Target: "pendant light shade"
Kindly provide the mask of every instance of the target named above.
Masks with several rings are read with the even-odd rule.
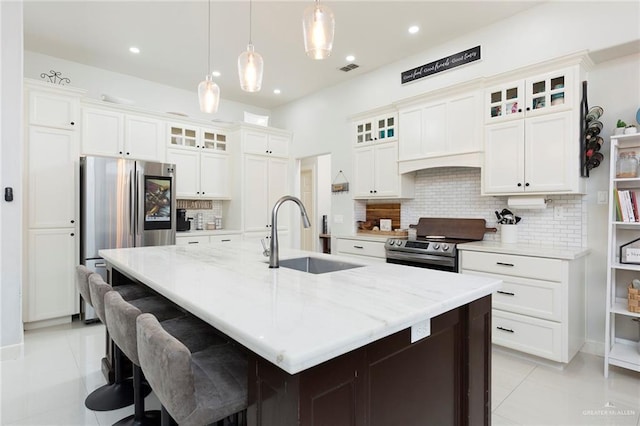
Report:
[[[200,109],[202,112],[209,113],[216,113],[218,109],[220,96],[220,90],[218,85],[212,80],[211,67],[211,1],[209,0],[208,5],[208,72],[205,77],[205,80],[199,83],[198,88],[198,93]]]
[[[260,91],[263,77],[264,63],[262,56],[256,52],[253,44],[252,43],[251,31],[252,21],[252,2],[250,0],[249,5],[249,42],[247,46],[247,50],[239,55],[237,64],[240,83],[242,90],[249,92],[256,92]]]
[[[335,20],[334,15],[330,8],[324,5],[320,5],[318,0],[316,0],[314,4],[308,7],[305,11],[303,17],[303,27],[305,50],[307,55],[312,58],[317,60],[324,59],[330,56],[333,43],[335,28]]]
[[[240,83],[242,90],[249,92],[260,92],[263,75],[264,63],[261,55],[256,52],[253,45],[249,44],[246,51],[240,54],[238,58],[238,68]]]
[[[208,74],[205,78],[198,86],[198,94],[201,111],[207,113],[216,113],[219,105],[220,91],[219,87],[212,79],[212,75]]]

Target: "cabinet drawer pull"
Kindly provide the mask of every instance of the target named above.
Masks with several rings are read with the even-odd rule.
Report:
[[[365,248],[362,246],[356,245],[352,246],[357,249],[361,249]]]
[[[495,327],[499,330],[505,331],[507,332],[514,333],[514,330],[505,328],[499,326]]]
[[[229,242],[232,240],[230,239],[222,239],[221,242]]]
[[[200,242],[196,241],[189,241],[188,244],[197,244]]]
[[[515,294],[511,292],[507,292],[498,290],[497,293],[510,296],[515,296]]]
[[[513,267],[515,266],[514,264],[501,262],[496,262],[497,265]]]

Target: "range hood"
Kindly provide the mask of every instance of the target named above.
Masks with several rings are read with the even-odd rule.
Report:
[[[480,168],[483,163],[483,152],[473,151],[475,152],[457,153],[453,154],[449,153],[444,153],[441,155],[434,154],[423,158],[398,161],[398,169],[400,174],[426,169],[442,167],[469,167]]]

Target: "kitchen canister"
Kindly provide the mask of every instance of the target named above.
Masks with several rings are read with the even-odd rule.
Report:
[[[196,216],[196,230],[203,230],[204,228],[204,217],[203,213],[197,213]]]
[[[513,244],[517,243],[517,225],[513,224],[503,224],[500,226],[501,236],[501,242],[504,244]]]

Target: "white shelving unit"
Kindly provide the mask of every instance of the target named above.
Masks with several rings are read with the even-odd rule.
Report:
[[[640,134],[627,135],[613,136],[611,142],[609,205],[608,271],[607,283],[606,308],[605,360],[604,375],[608,376],[609,366],[614,365],[640,372],[640,345],[638,341],[638,329],[640,325],[640,313],[635,313],[628,310],[627,295],[627,287],[635,277],[640,279],[640,264],[620,263],[620,246],[640,237],[640,222],[625,222],[617,221],[615,190],[635,190],[640,191],[640,178],[616,178],[616,162],[620,153],[634,151],[640,155]]]

